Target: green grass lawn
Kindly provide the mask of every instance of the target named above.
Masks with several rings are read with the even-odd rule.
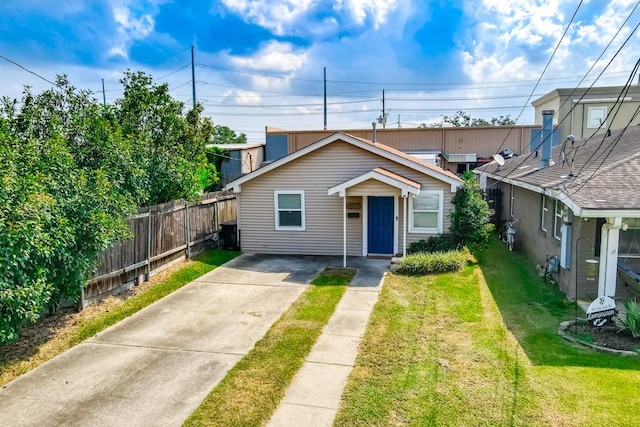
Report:
[[[248,426],[260,426],[268,421],[283,397],[286,389],[301,366],[335,309],[356,271],[349,269],[328,269],[320,274],[245,357],[239,361],[186,421],[183,425]]]
[[[84,320],[70,329],[65,333],[43,343],[30,354],[25,355],[16,361],[0,357],[0,385],[3,385],[72,347],[123,319],[132,315],[204,274],[238,256],[241,252],[231,251],[223,251],[219,249],[209,249],[196,257],[184,267],[172,273],[165,279],[146,290],[126,300],[121,304],[106,312],[102,312]]]
[[[599,353],[563,340],[556,332],[559,322],[573,318],[573,304],[564,300],[554,285],[544,282],[525,259],[496,242],[479,259],[478,264],[466,267],[462,272],[413,277],[392,275],[387,278],[361,346],[356,365],[349,379],[336,421],[339,426],[405,425],[422,426],[570,426],[597,425],[638,426],[637,412],[640,407],[640,358]]]

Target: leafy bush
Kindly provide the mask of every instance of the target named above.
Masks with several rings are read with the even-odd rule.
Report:
[[[490,223],[490,219],[494,212],[489,206],[482,192],[478,183],[475,179],[472,174],[464,176],[464,184],[459,188],[452,200],[454,206],[454,210],[451,214],[451,224],[450,231],[453,235],[457,247],[467,247],[473,252],[480,252],[486,248],[491,238],[494,229],[494,225]]]
[[[626,313],[624,317],[618,317],[617,320],[620,331],[624,331],[629,333],[635,338],[640,338],[640,310],[637,303],[635,298],[632,300],[627,300],[624,304],[625,309]]]
[[[444,252],[424,253],[417,253],[405,256],[398,263],[398,272],[408,274],[421,274],[438,273],[455,271],[459,271],[466,265],[470,258],[470,252],[467,249]]]
[[[35,95],[26,87],[20,100],[0,97],[0,344],[16,339],[22,325],[37,320],[46,306],[54,312],[63,301],[77,299],[100,254],[115,242],[131,234],[126,219],[137,207],[182,198],[191,198],[216,181],[216,169],[208,164],[204,149],[214,130],[212,120],[202,117],[200,104],[185,114],[183,103],[171,98],[167,85],[155,85],[152,78],[142,73],[127,72],[121,82],[124,87],[124,97],[111,106],[101,106],[89,91],[77,90],[63,75],[56,78],[56,87]]]
[[[411,243],[407,249],[407,254],[424,253],[445,252],[450,251],[458,249],[457,248],[453,234],[449,233],[444,233],[444,234],[432,236],[425,240],[424,239],[416,242]]]

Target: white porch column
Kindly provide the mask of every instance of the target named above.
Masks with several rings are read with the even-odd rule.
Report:
[[[622,218],[607,218],[606,222],[602,227],[601,236],[600,264],[599,268],[598,297],[605,296],[614,297],[616,292],[617,270],[619,236],[619,232],[622,225]]]
[[[408,196],[407,194],[403,194],[403,250],[402,255],[406,257],[407,243],[407,208],[408,204],[407,202]]]
[[[346,268],[347,264],[347,216],[346,195],[346,191],[339,193],[343,199],[343,268]]]

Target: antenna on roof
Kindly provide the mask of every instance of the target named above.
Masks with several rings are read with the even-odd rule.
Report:
[[[563,142],[561,149],[560,156],[560,162],[563,167],[565,163],[570,165],[570,174],[561,176],[563,178],[572,177],[574,176],[573,169],[574,160],[577,149],[584,144],[578,146],[574,146],[576,139],[574,135],[570,134]],[[567,152],[567,140],[572,144],[570,148]]]

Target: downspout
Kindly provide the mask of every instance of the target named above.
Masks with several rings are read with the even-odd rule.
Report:
[[[541,169],[550,166],[553,140],[553,122],[554,110],[544,110],[542,113],[542,123],[541,142],[540,153],[539,168]]]
[[[340,195],[343,197],[343,268],[347,268],[347,216],[346,195],[346,191]]]
[[[622,227],[622,218],[607,218],[601,229],[601,240],[600,259],[598,289],[598,297],[606,296],[615,297],[617,275],[618,246],[619,240],[619,232]]]
[[[402,255],[405,256],[408,254],[406,253],[407,247],[407,202],[408,194],[404,194],[403,197],[403,211],[404,209],[403,216],[403,250]]]

